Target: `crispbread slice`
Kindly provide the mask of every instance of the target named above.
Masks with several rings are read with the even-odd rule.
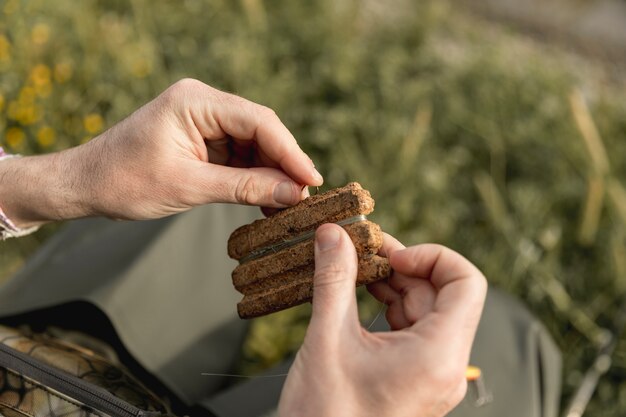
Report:
[[[238,303],[237,308],[239,316],[246,319],[260,316],[275,312],[304,303],[311,300],[313,296],[313,264],[308,267],[294,274],[291,281],[281,286],[267,289],[261,292],[252,293],[243,297],[242,301]],[[387,278],[390,274],[391,270],[387,259],[376,255],[373,255],[359,259],[357,285],[363,285]]]
[[[311,196],[294,206],[286,209],[266,219],[258,220],[237,229],[231,234],[228,243],[228,253],[230,257],[239,260],[245,257],[251,252],[277,243],[315,229],[323,223],[336,222],[353,216],[370,214],[374,208],[374,201],[367,190],[363,189],[359,184],[353,182],[343,187],[332,190],[322,194]]]
[[[236,267],[232,274],[233,284],[238,291],[244,294],[248,294],[262,291],[273,286],[278,286],[290,281],[294,274],[307,267],[313,268],[314,258],[314,242],[312,238],[274,253],[270,253],[262,257],[244,263]],[[378,224],[364,220],[344,226],[354,244],[359,257],[376,254],[382,245],[382,233]]]
[[[266,219],[256,221],[235,230],[229,239],[228,246],[229,255],[241,262],[232,273],[233,284],[244,296],[238,307],[240,318],[252,318],[271,313],[306,302],[313,296],[314,255],[314,231],[320,224],[333,222],[342,225],[354,243],[358,257],[358,269],[357,286],[387,278],[391,272],[387,259],[377,255],[383,241],[382,231],[378,225],[365,219],[365,215],[373,212],[374,202],[369,193],[357,183],[351,183],[323,194],[310,197],[298,204]]]

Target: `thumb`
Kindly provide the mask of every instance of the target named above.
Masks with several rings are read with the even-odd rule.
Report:
[[[280,169],[264,167],[250,168],[237,168],[218,165],[212,165],[208,169],[205,163],[202,170],[200,198],[199,204],[204,204],[217,202],[226,203],[233,203],[266,207],[282,208],[294,205],[301,201],[304,197],[304,191],[302,186],[294,181]]]
[[[317,229],[315,236],[315,265],[313,303],[313,311],[309,330],[324,335],[340,332],[344,335],[346,330],[355,329],[359,327],[355,288],[358,264],[356,250],[349,236],[343,228],[335,224],[324,224]]]

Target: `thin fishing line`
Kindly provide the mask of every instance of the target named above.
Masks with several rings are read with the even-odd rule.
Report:
[[[216,376],[238,378],[268,378],[285,377],[289,374],[285,373],[280,374],[260,375],[248,375],[238,374],[216,373],[212,373],[204,372],[200,374],[203,376]],[[381,303],[381,306],[378,312],[366,329],[366,330],[370,330],[381,315],[386,305],[386,296]]]
[[[374,318],[366,329],[367,330],[369,331],[373,326],[381,315],[384,310],[386,306],[386,304],[385,304],[387,299],[386,297],[386,295],[381,303],[381,306],[379,310]]]
[[[251,252],[247,255],[239,260],[240,265],[252,260],[260,258],[269,253],[274,253],[310,239],[315,235],[315,230],[311,230],[294,237],[275,244],[266,246]],[[366,215],[358,215],[343,220],[337,221],[336,224],[343,226],[367,220]]]
[[[289,374],[285,373],[281,374],[263,375],[249,375],[237,374],[215,373],[207,373],[205,372],[200,374],[203,376],[221,376],[225,377],[244,378],[268,378],[281,377],[285,377]]]
[[[204,372],[200,374],[204,376],[229,377],[234,378],[267,378],[286,377],[288,373],[265,375],[247,375],[239,374],[217,373],[212,373]],[[286,247],[292,246],[313,236],[315,232],[313,231],[299,236],[293,239],[274,246],[262,249],[264,253],[260,255],[259,251],[253,253],[253,259],[261,256],[268,251],[272,251],[276,250],[276,246],[279,246],[287,244]],[[363,221],[367,219],[365,215],[360,215],[339,221],[337,224],[341,226],[354,223],[359,221]],[[374,318],[365,330],[370,330],[381,315],[385,308],[386,296],[381,303],[381,307]],[[241,260],[240,263],[251,260],[249,256]]]

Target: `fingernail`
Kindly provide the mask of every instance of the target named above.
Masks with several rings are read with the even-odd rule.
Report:
[[[317,231],[316,236],[316,243],[318,250],[322,251],[326,251],[333,248],[337,246],[340,238],[340,232],[336,228],[326,227]]]
[[[296,192],[297,188],[293,182],[289,181],[285,181],[280,183],[275,187],[273,195],[275,201],[279,204],[288,205],[292,205],[298,203],[297,196],[300,193]]]
[[[313,168],[313,178],[316,183],[322,184],[323,182],[323,178],[321,174],[316,170],[318,169]]]
[[[310,196],[310,194],[309,190],[307,186],[303,186],[301,193],[302,200]]]

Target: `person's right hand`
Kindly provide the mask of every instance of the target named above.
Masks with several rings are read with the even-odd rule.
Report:
[[[465,370],[486,294],[486,280],[478,269],[456,252],[438,245],[425,244],[407,248],[386,234],[382,253],[387,255],[394,272],[389,281],[372,284],[369,289],[379,300],[388,304],[387,318],[395,332],[370,333],[361,326],[358,319],[355,292],[357,262],[355,249],[347,233],[340,226],[329,224],[320,227],[316,233],[313,314],[304,342],[290,370],[280,399],[279,410],[281,416],[411,416],[432,417],[445,415],[463,399],[466,389]]]
[[[310,159],[299,147],[294,137],[271,109],[213,88],[197,80],[187,79],[178,82],[125,119],[86,144],[59,153],[4,161],[0,165],[0,192],[0,201],[5,212],[19,227],[33,226],[52,220],[64,220],[92,215],[101,215],[118,219],[153,219],[181,212],[199,205],[222,202],[256,205],[263,207],[282,208],[296,204],[306,196],[303,185],[321,185],[323,180]]]
[[[220,91],[196,80],[187,79],[178,82],[124,120],[84,146],[84,156],[96,169],[92,187],[101,190],[94,200],[97,213],[116,218],[129,219],[150,219],[177,213],[199,205],[219,202],[255,205],[263,207],[284,208],[298,203],[303,197],[303,185],[321,185],[323,180],[310,159],[298,145],[295,139],[273,110],[235,95]]]

